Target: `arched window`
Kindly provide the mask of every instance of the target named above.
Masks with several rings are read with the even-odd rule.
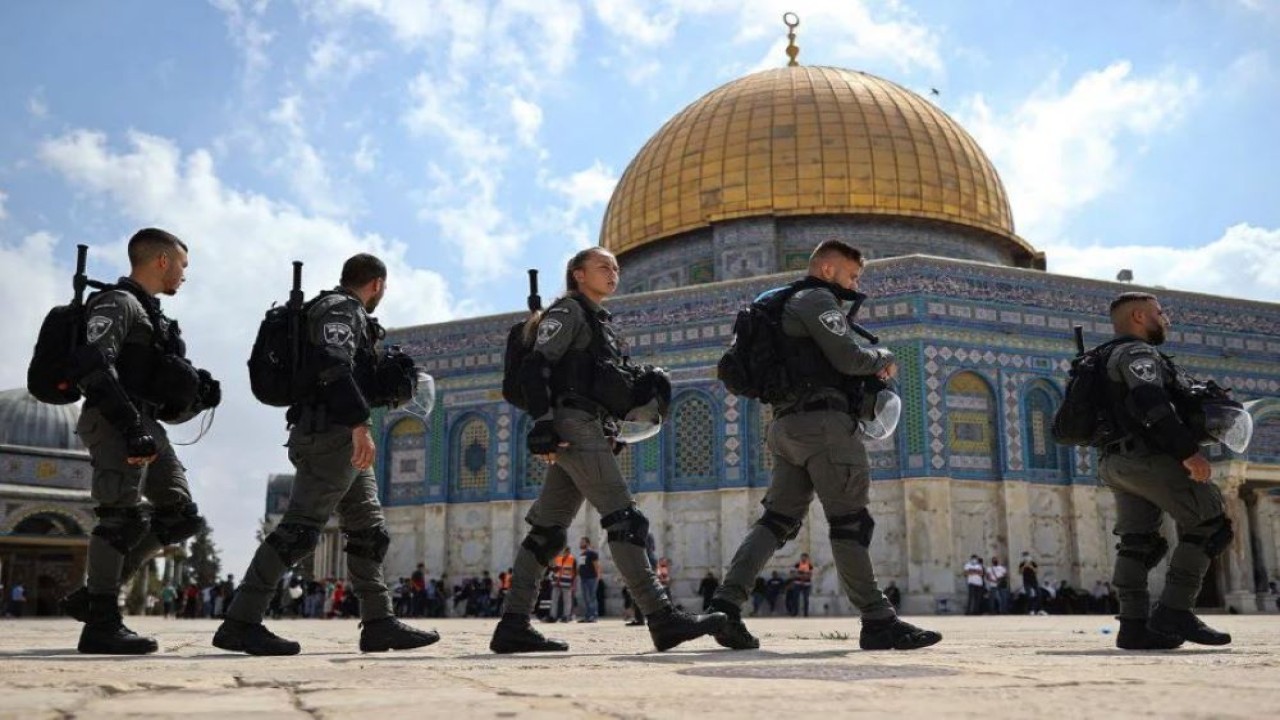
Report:
[[[534,421],[528,415],[524,415],[518,424],[518,431],[513,441],[515,452],[520,459],[517,477],[517,493],[519,497],[528,499],[537,497],[541,490],[548,466],[546,462],[540,458],[531,454],[527,448],[527,435]]]
[[[1052,419],[1060,400],[1056,390],[1044,382],[1037,382],[1026,393],[1024,422],[1027,465],[1029,469],[1058,471],[1066,468],[1066,459],[1061,447],[1055,443],[1051,435]]]
[[[452,459],[453,471],[453,491],[462,496],[481,497],[488,493],[491,474],[490,464],[491,456],[491,433],[488,425],[480,416],[469,416],[457,424],[453,437]]]
[[[716,467],[715,432],[711,401],[706,396],[696,392],[686,392],[676,400],[672,414],[673,429],[671,450],[672,456],[673,482],[684,485],[714,485]]]
[[[425,477],[426,467],[426,429],[422,422],[416,418],[409,417],[399,421],[391,428],[388,439],[389,460],[388,469],[389,482],[392,487],[404,484],[421,483]]]
[[[951,470],[973,475],[992,476],[997,469],[997,434],[996,405],[993,392],[985,380],[976,373],[967,371],[954,374],[946,384],[947,434],[948,464]]]

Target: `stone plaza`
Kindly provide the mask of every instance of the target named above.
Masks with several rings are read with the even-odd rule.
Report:
[[[568,654],[496,656],[486,650],[493,620],[443,620],[433,624],[444,636],[439,644],[415,652],[363,655],[356,650],[356,621],[278,621],[271,627],[303,643],[303,655],[289,658],[257,658],[225,653],[209,646],[216,622],[128,618],[130,626],[159,638],[161,653],[140,658],[78,655],[73,646],[80,626],[65,619],[0,621],[0,718],[175,717],[307,717],[628,718],[846,717],[1061,717],[1068,713],[1093,717],[1273,718],[1280,691],[1280,615],[1208,616],[1209,623],[1234,635],[1233,645],[1217,648],[1189,646],[1170,652],[1127,653],[1113,648],[1115,622],[1108,615],[940,617],[911,618],[945,634],[942,644],[917,652],[865,652],[858,650],[856,618],[768,618],[749,621],[762,638],[762,650],[733,653],[704,638],[666,653],[654,652],[644,629],[626,627],[614,617],[593,625],[561,625],[550,628],[572,644]]]

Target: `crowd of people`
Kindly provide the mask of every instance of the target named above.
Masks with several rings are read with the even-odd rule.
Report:
[[[1117,594],[1109,581],[1098,580],[1090,592],[1075,588],[1065,579],[1056,583],[1040,581],[1038,564],[1029,552],[1023,552],[1017,570],[1022,586],[1012,589],[1008,569],[997,556],[992,556],[988,562],[975,552],[964,565],[963,571],[968,591],[965,615],[996,614],[1116,614],[1119,609]]]

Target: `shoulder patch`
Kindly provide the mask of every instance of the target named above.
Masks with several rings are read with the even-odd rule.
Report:
[[[538,325],[536,345],[544,345],[557,335],[563,328],[563,323],[555,319],[545,319]]]
[[[1143,357],[1131,361],[1128,367],[1130,372],[1138,379],[1144,382],[1155,382],[1158,377],[1155,358]]]
[[[842,336],[848,333],[848,329],[846,319],[843,313],[839,310],[833,309],[823,313],[819,318],[820,321],[827,330],[836,335]]]
[[[571,312],[568,307],[561,306],[557,306],[551,308],[544,313],[548,315],[553,314],[568,314]]]
[[[332,346],[354,347],[354,334],[350,326],[344,323],[333,322],[324,324],[324,339],[326,344]]]
[[[104,336],[110,329],[113,323],[111,318],[96,315],[90,318],[87,323],[86,339],[88,343],[95,343]]]

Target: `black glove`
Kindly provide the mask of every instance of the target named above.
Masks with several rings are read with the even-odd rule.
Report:
[[[614,438],[612,440],[612,451],[615,456],[620,455],[626,447],[628,443]]]
[[[560,451],[560,438],[556,432],[552,420],[539,420],[534,423],[529,432],[527,438],[528,451],[535,455],[543,455]]]
[[[135,424],[125,431],[126,454],[128,458],[150,458],[158,454],[158,449],[155,438],[145,430],[141,424]]]
[[[213,378],[209,371],[201,369],[197,372],[199,379],[199,388],[198,392],[199,400],[199,404],[204,408],[215,408],[220,404],[221,398],[220,382]]]

